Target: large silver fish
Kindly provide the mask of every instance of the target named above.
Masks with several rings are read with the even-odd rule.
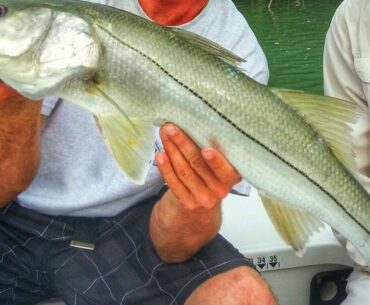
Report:
[[[156,125],[169,121],[179,125],[200,146],[216,146],[245,178],[259,190],[269,214],[282,236],[298,253],[302,253],[309,235],[320,226],[319,219],[327,223],[351,241],[370,266],[370,196],[353,176],[354,164],[351,149],[348,123],[355,121],[358,114],[357,106],[348,102],[306,94],[295,91],[271,89],[250,79],[238,66],[241,59],[218,46],[193,34],[176,29],[163,27],[121,10],[85,2],[69,0],[0,0],[0,78],[26,96],[35,99],[50,95],[58,95],[85,107],[94,114],[111,151],[126,174],[136,183],[143,183],[153,150],[152,123]]]

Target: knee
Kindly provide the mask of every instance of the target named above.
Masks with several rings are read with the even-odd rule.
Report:
[[[205,304],[250,305],[275,305],[277,304],[267,283],[256,271],[248,267],[239,267],[218,275],[210,279],[205,282],[195,290],[186,303],[186,305]]]
[[[229,287],[230,291],[239,295],[239,301],[234,304],[241,305],[276,305],[276,301],[268,284],[262,277],[258,272],[251,268],[247,267],[240,267],[225,273],[226,278],[225,279],[226,281],[230,281]]]

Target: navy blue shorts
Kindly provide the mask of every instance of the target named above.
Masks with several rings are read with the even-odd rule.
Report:
[[[251,266],[250,260],[246,259],[229,243],[219,235],[205,247],[184,264],[167,264],[161,261],[154,249],[148,234],[149,217],[154,203],[159,198],[152,198],[114,217],[95,219],[97,232],[96,246],[94,251],[70,247],[70,241],[74,231],[75,217],[53,217],[37,213],[13,203],[0,210],[0,305],[30,305],[52,297],[59,297],[69,305],[114,304],[139,305],[170,305],[183,304],[192,291],[203,282],[215,275],[239,266]]]

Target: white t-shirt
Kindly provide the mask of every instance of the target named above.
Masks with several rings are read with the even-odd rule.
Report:
[[[93,217],[100,217],[113,216],[146,198],[156,194],[163,185],[162,179],[153,161],[144,185],[140,186],[132,183],[127,179],[119,168],[104,142],[100,132],[91,113],[67,101],[63,101],[54,109],[57,98],[51,97],[45,99],[42,111],[44,115],[49,115],[54,108],[42,133],[41,152],[41,162],[39,170],[30,187],[17,197],[17,202],[23,206],[46,214]],[[216,42],[247,60],[243,65],[248,75],[260,82],[266,84],[269,76],[266,59],[263,52],[254,35],[244,18],[235,7],[231,0],[210,0],[205,8],[194,20],[181,26],[183,29],[194,32]],[[106,3],[124,9],[141,16],[148,18],[145,14],[136,0],[97,0],[92,2]],[[158,143],[156,149],[162,149]]]

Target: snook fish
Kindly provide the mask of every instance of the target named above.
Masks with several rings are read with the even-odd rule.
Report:
[[[351,241],[362,255],[366,263],[370,266],[370,196],[354,177],[354,162],[351,152],[349,123],[354,122],[359,114],[358,108],[349,102],[287,90],[271,89],[256,82],[245,75],[238,65],[241,59],[215,44],[196,35],[176,29],[163,27],[121,10],[86,2],[70,0],[0,0],[0,78],[27,97],[37,100],[48,95],[57,95],[81,105],[93,113],[111,151],[126,174],[136,183],[143,183],[154,146],[152,126],[171,121],[187,132],[200,147],[216,146],[248,181],[258,189],[268,213],[283,238],[299,253],[303,253],[310,234],[320,226],[320,220],[327,223]]]

